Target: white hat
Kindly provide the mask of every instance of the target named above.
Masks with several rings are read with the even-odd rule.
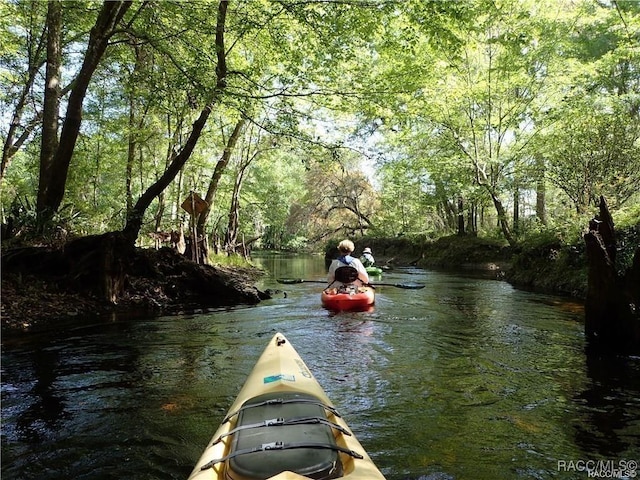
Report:
[[[371,249],[369,247],[365,247],[367,248],[364,248],[363,253],[372,253]]]

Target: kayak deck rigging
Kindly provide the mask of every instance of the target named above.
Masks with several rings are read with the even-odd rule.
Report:
[[[357,459],[363,459],[364,456],[355,451],[344,448],[334,444],[312,443],[284,444],[284,442],[276,441],[243,450],[236,451],[222,458],[213,460],[207,464],[203,465],[201,468],[203,471],[214,467],[215,465],[239,456],[253,453],[294,449],[327,449],[345,453]]]
[[[280,418],[269,419],[257,423],[239,426],[220,436],[212,442],[213,445],[220,442],[225,438],[234,434],[239,431],[257,428],[296,425],[302,425],[323,424],[335,429],[346,435],[351,435],[351,433],[336,423],[330,421],[325,417],[300,417],[298,418],[292,418],[288,419]]]
[[[270,399],[257,403],[245,404],[239,409],[229,414],[223,419],[222,424],[227,423],[232,418],[248,408],[252,408],[261,407],[269,405],[281,405],[295,403],[308,403],[320,406],[334,415],[340,418],[340,415],[336,408],[322,402],[317,399],[309,398],[291,398],[287,399],[283,397]]]
[[[335,479],[358,480],[385,480],[382,475],[301,358],[283,335],[278,333],[272,339],[258,361],[190,475],[189,480],[331,480]]]

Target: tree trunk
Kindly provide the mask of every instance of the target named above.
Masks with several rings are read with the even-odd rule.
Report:
[[[588,265],[588,279],[587,298],[585,304],[585,332],[592,346],[602,349],[617,351],[640,350],[640,312],[637,307],[640,303],[640,247],[636,251],[632,268],[622,277],[618,275],[616,267],[616,243],[614,225],[605,200],[601,196],[599,216],[590,222],[588,233],[584,235]]]
[[[473,201],[468,208],[468,214],[467,227],[468,225],[467,231],[476,236],[478,229],[478,207],[477,202]]]
[[[247,161],[240,169],[235,181],[229,215],[227,230],[225,237],[225,249],[228,254],[236,253],[236,249],[238,241],[239,225],[239,199],[245,172],[251,161]]]
[[[154,199],[160,195],[173,180],[189,158],[201,135],[203,129],[212,110],[212,105],[208,105],[201,112],[199,117],[194,123],[188,139],[184,147],[179,154],[175,156],[161,177],[145,191],[138,200],[131,211],[127,215],[126,225],[123,231],[133,244],[135,242],[141,229],[144,215],[146,211]]]
[[[547,225],[546,204],[546,190],[544,170],[544,160],[538,159],[536,162],[539,169],[538,179],[536,185],[536,215],[539,220],[543,225]]]
[[[7,133],[3,148],[2,159],[0,167],[0,179],[4,178],[5,173],[12,158],[42,120],[41,114],[32,119],[26,127],[24,127],[22,133],[16,138],[20,125],[29,94],[35,81],[41,66],[46,60],[42,54],[44,48],[47,43],[48,28],[45,26],[42,31],[42,34],[33,48],[27,49],[30,51],[29,60],[28,76],[23,86],[17,101]]]
[[[61,59],[62,11],[60,0],[53,0],[48,3],[47,20],[47,59],[43,110],[39,184],[37,199],[37,207],[38,215],[43,214],[38,223],[38,229],[42,231],[45,221],[51,218],[55,212],[47,202],[47,197],[51,182],[54,166],[53,161],[58,145],[58,123],[60,103]]]
[[[134,131],[135,114],[134,111],[134,99],[132,94],[129,99],[129,124],[128,147],[126,167],[125,189],[126,203],[126,210],[127,214],[133,210],[133,195],[132,191],[133,177],[133,169],[137,144],[136,137]]]
[[[164,173],[154,184],[149,187],[136,203],[131,212],[127,213],[127,219],[123,232],[132,244],[135,243],[141,229],[144,215],[151,202],[170,184],[183,167],[191,155],[200,137],[213,108],[226,86],[226,76],[227,72],[224,41],[224,27],[226,19],[228,0],[221,0],[218,7],[218,15],[216,33],[217,66],[216,67],[217,81],[212,100],[201,112],[199,117],[194,123],[188,138],[183,148],[173,159]]]
[[[513,211],[513,231],[516,236],[519,234],[520,222],[520,190],[518,186],[515,186],[513,198],[513,204],[514,202]]]
[[[105,1],[90,34],[89,42],[82,66],[76,78],[68,100],[66,114],[59,142],[53,156],[49,161],[46,156],[48,152],[42,152],[41,169],[41,178],[38,194],[38,213],[40,217],[40,224],[44,224],[51,219],[58,210],[63,198],[70,164],[81,125],[83,103],[91,78],[103,56],[110,38],[115,28],[131,5],[131,1],[121,2]],[[46,81],[49,89],[52,80],[49,76]],[[50,7],[59,2],[50,2]]]
[[[465,235],[465,231],[464,208],[464,202],[462,196],[458,196],[458,210],[457,217],[458,223],[457,234],[460,235]]]
[[[154,215],[154,231],[158,231],[162,230],[162,220],[164,215],[165,207],[165,196],[163,190],[158,196],[157,209]]]
[[[213,201],[219,181],[227,166],[243,127],[246,122],[246,119],[239,120],[227,142],[227,144],[220,159],[218,160],[211,178],[207,192],[204,199],[208,205],[203,212],[200,213],[197,224],[197,231],[200,236],[205,236],[205,226],[212,207]]]
[[[515,246],[516,243],[509,226],[507,217],[506,212],[502,203],[500,199],[494,193],[490,193],[498,216],[498,222],[501,229],[505,238],[511,246]]]

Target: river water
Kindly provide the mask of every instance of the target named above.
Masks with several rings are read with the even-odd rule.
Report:
[[[280,285],[274,278],[324,279],[326,271],[322,257],[262,257],[255,260],[271,272],[259,287],[286,290],[258,306],[168,317],[129,319],[81,319],[45,333],[2,338],[2,479],[186,479],[269,339],[279,330],[291,341],[388,480],[586,479],[598,467],[618,467],[622,478],[633,478],[640,455],[640,358],[602,358],[586,354],[582,306],[566,299],[516,290],[505,282],[416,269],[401,269],[386,273],[381,281],[391,283],[421,282],[427,287],[416,291],[380,285],[373,312],[333,314],[319,305],[319,284]]]

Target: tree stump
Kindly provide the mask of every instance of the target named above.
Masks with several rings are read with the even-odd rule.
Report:
[[[588,233],[584,235],[588,265],[588,277],[587,296],[585,306],[585,332],[592,346],[608,350],[621,351],[640,351],[640,247],[636,250],[632,267],[621,276],[616,269],[616,243],[614,223],[607,206],[605,199],[601,196],[598,216],[590,221]]]

